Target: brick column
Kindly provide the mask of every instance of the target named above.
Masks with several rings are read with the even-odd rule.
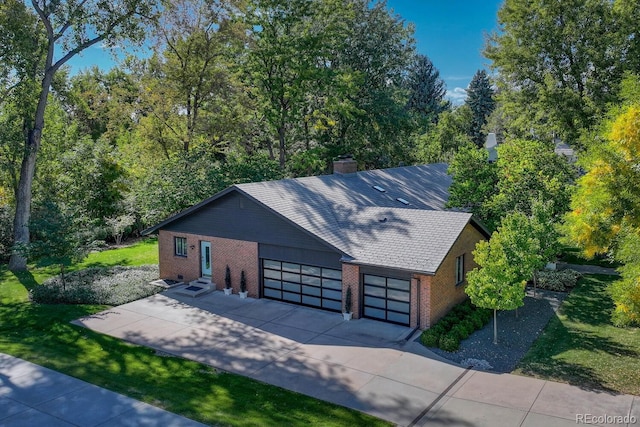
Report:
[[[431,320],[432,313],[431,306],[431,280],[432,276],[421,275],[419,276],[420,280],[419,300],[420,310],[420,323],[419,327],[422,329],[428,328],[432,325]]]
[[[356,319],[360,317],[360,297],[361,293],[359,275],[359,266],[351,264],[343,263],[342,266],[342,310],[344,310],[344,303],[346,296],[346,292],[349,287],[351,287],[352,295],[352,306],[353,318]]]
[[[410,283],[410,309],[409,326],[414,327],[418,326],[418,314],[420,306],[419,307],[418,294],[419,296],[418,288],[420,285],[420,281],[419,277],[412,277]]]

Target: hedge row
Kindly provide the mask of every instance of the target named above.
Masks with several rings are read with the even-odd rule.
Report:
[[[574,270],[566,269],[567,270],[552,271],[544,270],[536,272],[537,286],[539,288],[554,291],[565,292],[575,287],[577,281],[582,275]]]
[[[490,321],[492,316],[492,311],[488,309],[484,309],[473,306],[469,300],[468,300],[456,306],[445,316],[432,327],[424,331],[421,335],[421,340],[422,344],[428,347],[436,347],[449,352],[457,351],[461,341],[467,338],[475,331],[480,329]]]

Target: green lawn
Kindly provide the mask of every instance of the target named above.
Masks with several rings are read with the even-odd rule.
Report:
[[[0,266],[0,352],[10,354],[53,369],[211,425],[262,426],[300,425],[341,426],[349,425],[384,426],[388,423],[361,413],[233,374],[221,373],[208,366],[178,358],[157,356],[154,350],[128,344],[123,341],[70,324],[70,320],[100,311],[106,307],[81,305],[39,305],[28,302],[28,290],[57,272],[53,266],[33,267],[30,272],[17,275]],[[127,248],[94,253],[74,269],[90,266],[134,265],[157,263],[157,243],[151,240]]]
[[[611,268],[617,268],[621,266],[620,263],[605,256],[597,256],[592,259],[588,259],[584,258],[581,254],[581,250],[577,248],[564,248],[564,249],[559,257],[559,261],[565,262],[570,264],[585,265],[594,265],[602,267]]]
[[[616,277],[597,275],[589,275],[582,278],[563,304],[558,317],[552,318],[546,328],[519,364],[515,373],[563,382],[590,388],[640,395],[640,328],[618,328],[612,325],[610,318],[613,304],[606,290],[607,285]]]

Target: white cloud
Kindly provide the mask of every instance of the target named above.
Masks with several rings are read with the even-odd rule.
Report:
[[[464,81],[462,80],[470,81],[472,78],[472,76],[449,76],[443,79],[446,81]]]
[[[445,97],[446,99],[450,100],[453,105],[459,105],[463,104],[466,99],[467,94],[465,88],[457,87],[452,90],[447,90]]]

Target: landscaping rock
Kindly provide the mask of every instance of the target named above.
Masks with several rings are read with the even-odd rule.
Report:
[[[532,289],[528,289],[525,299],[525,305],[517,310],[498,312],[498,344],[493,344],[493,320],[461,342],[459,350],[455,352],[449,352],[434,348],[428,348],[434,353],[444,358],[464,366],[472,365],[468,360],[472,359],[484,362],[490,366],[494,372],[511,372],[528,350],[552,317],[556,315],[557,310],[567,294],[538,289],[534,299]],[[474,369],[484,369],[481,367],[474,365]]]

